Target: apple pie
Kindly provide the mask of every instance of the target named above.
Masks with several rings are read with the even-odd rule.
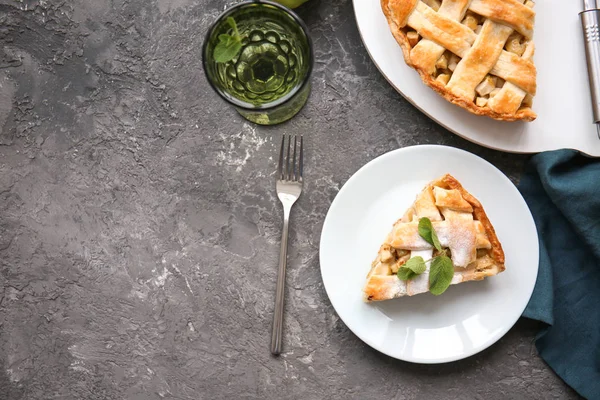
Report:
[[[418,72],[425,83],[447,100],[475,114],[506,121],[524,120],[532,122],[537,116],[531,108],[536,91],[536,68],[532,59],[534,52],[533,34],[535,14],[533,10],[534,3],[528,0],[418,0],[381,0],[381,5],[393,35],[401,47],[407,64]]]
[[[504,252],[493,227],[479,201],[467,191],[461,185],[453,176],[448,174],[429,183],[418,195],[414,203],[395,224],[385,240],[372,264],[364,290],[365,301],[378,301],[424,293],[430,290],[430,261],[442,253],[452,261],[453,275],[452,270],[447,284],[455,284],[468,281],[480,280],[504,271]],[[412,258],[419,256],[427,262],[423,272],[407,280],[402,280],[398,272]],[[420,224],[422,219],[427,219],[437,234],[437,245],[431,244],[421,235]]]

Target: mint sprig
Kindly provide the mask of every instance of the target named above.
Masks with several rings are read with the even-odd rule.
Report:
[[[406,281],[412,279],[416,276],[421,274],[426,271],[426,267],[425,260],[419,256],[411,258],[404,264],[398,269],[397,274],[400,280]]]
[[[451,258],[448,257],[445,250],[443,251],[437,235],[429,218],[425,217],[419,219],[418,228],[419,235],[425,240],[436,248],[441,254],[434,258],[432,260],[429,273],[429,289],[431,293],[437,296],[445,292],[450,285],[454,274],[454,267]]]
[[[451,259],[445,255],[437,256],[432,260],[429,275],[429,289],[432,294],[437,296],[445,292],[450,285],[454,274],[454,267]]]
[[[419,235],[425,240],[436,248],[441,254],[429,260],[425,261],[422,257],[418,256],[411,258],[399,268],[397,274],[398,278],[404,281],[408,281],[425,272],[426,268],[426,262],[431,261],[429,275],[429,289],[432,294],[437,296],[445,292],[450,285],[452,281],[454,273],[454,267],[451,258],[447,256],[446,251],[442,249],[441,244],[431,222],[427,216],[419,219],[418,229]]]
[[[226,21],[231,27],[233,31],[233,34],[221,34],[218,36],[219,42],[215,47],[213,53],[213,57],[217,63],[225,63],[235,58],[242,48],[242,39],[235,21],[232,17],[228,17]]]
[[[418,231],[420,236],[429,243],[435,247],[439,251],[443,251],[437,235],[429,218],[425,217],[420,218],[418,225]]]

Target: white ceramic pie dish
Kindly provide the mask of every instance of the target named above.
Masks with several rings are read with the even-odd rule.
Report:
[[[353,0],[357,23],[364,45],[380,71],[393,87],[415,106],[441,125],[460,136],[484,146],[508,152],[529,153],[565,148],[577,149],[592,156],[600,156],[600,144],[595,127],[592,123],[591,105],[581,28],[578,14],[582,8],[582,1],[549,0],[537,1],[535,9],[537,14],[534,37],[536,51],[534,59],[538,72],[538,91],[532,107],[539,117],[533,123],[517,122],[499,122],[486,117],[476,116],[446,101],[423,83],[417,73],[405,64],[401,49],[393,37],[380,6],[380,0]]]
[[[417,363],[441,363],[461,359],[477,353],[496,342],[513,326],[527,305],[535,284],[538,268],[538,239],[533,218],[524,200],[516,188],[504,174],[488,162],[468,152],[445,146],[425,145],[399,149],[383,155],[366,164],[349,179],[333,201],[324,223],[320,245],[320,260],[322,277],[326,291],[336,312],[352,332],[373,348],[394,358]],[[468,191],[480,200],[494,226],[506,256],[506,272],[479,282],[467,282],[452,286],[438,298],[429,293],[382,302],[364,303],[362,290],[368,271],[381,243],[393,224],[413,202],[418,193],[428,182],[448,172],[459,180]]]

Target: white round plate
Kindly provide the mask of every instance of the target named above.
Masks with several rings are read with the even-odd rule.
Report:
[[[535,284],[538,268],[538,240],[534,222],[528,207],[517,189],[504,174],[486,161],[468,152],[445,146],[424,145],[399,149],[381,156],[365,165],[348,180],[332,203],[325,220],[320,241],[320,257],[321,273],[326,291],[335,310],[350,330],[371,347],[394,358],[417,363],[441,363],[461,359],[479,352],[497,341],[513,326],[527,305]],[[419,191],[429,182],[449,172],[482,203],[503,246],[506,258],[506,270],[499,275],[477,282],[467,282],[452,286],[444,293],[437,297],[428,293],[381,302],[365,303],[361,294],[366,276],[381,244],[395,222],[413,202]]]
[[[600,156],[600,143],[593,123],[582,32],[578,13],[582,8],[582,2],[573,0],[540,0],[536,5],[535,43],[536,51],[534,59],[538,70],[538,91],[533,104],[534,111],[539,115],[533,123],[515,122],[498,122],[486,117],[475,116],[443,99],[423,83],[417,73],[405,64],[401,49],[393,37],[380,7],[380,0],[353,0],[357,23],[363,42],[371,57],[383,75],[397,91],[428,116],[449,130],[464,138],[484,146],[503,151],[529,153],[565,148],[577,149],[592,156]]]

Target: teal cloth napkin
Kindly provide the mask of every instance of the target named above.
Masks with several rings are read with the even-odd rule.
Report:
[[[519,188],[530,208],[536,223],[540,245],[540,261],[538,277],[532,297],[523,315],[545,323],[535,341],[540,355],[561,378],[581,395],[589,399],[600,399],[600,160],[585,157],[573,150],[559,150],[537,154],[532,157],[519,184]]]

